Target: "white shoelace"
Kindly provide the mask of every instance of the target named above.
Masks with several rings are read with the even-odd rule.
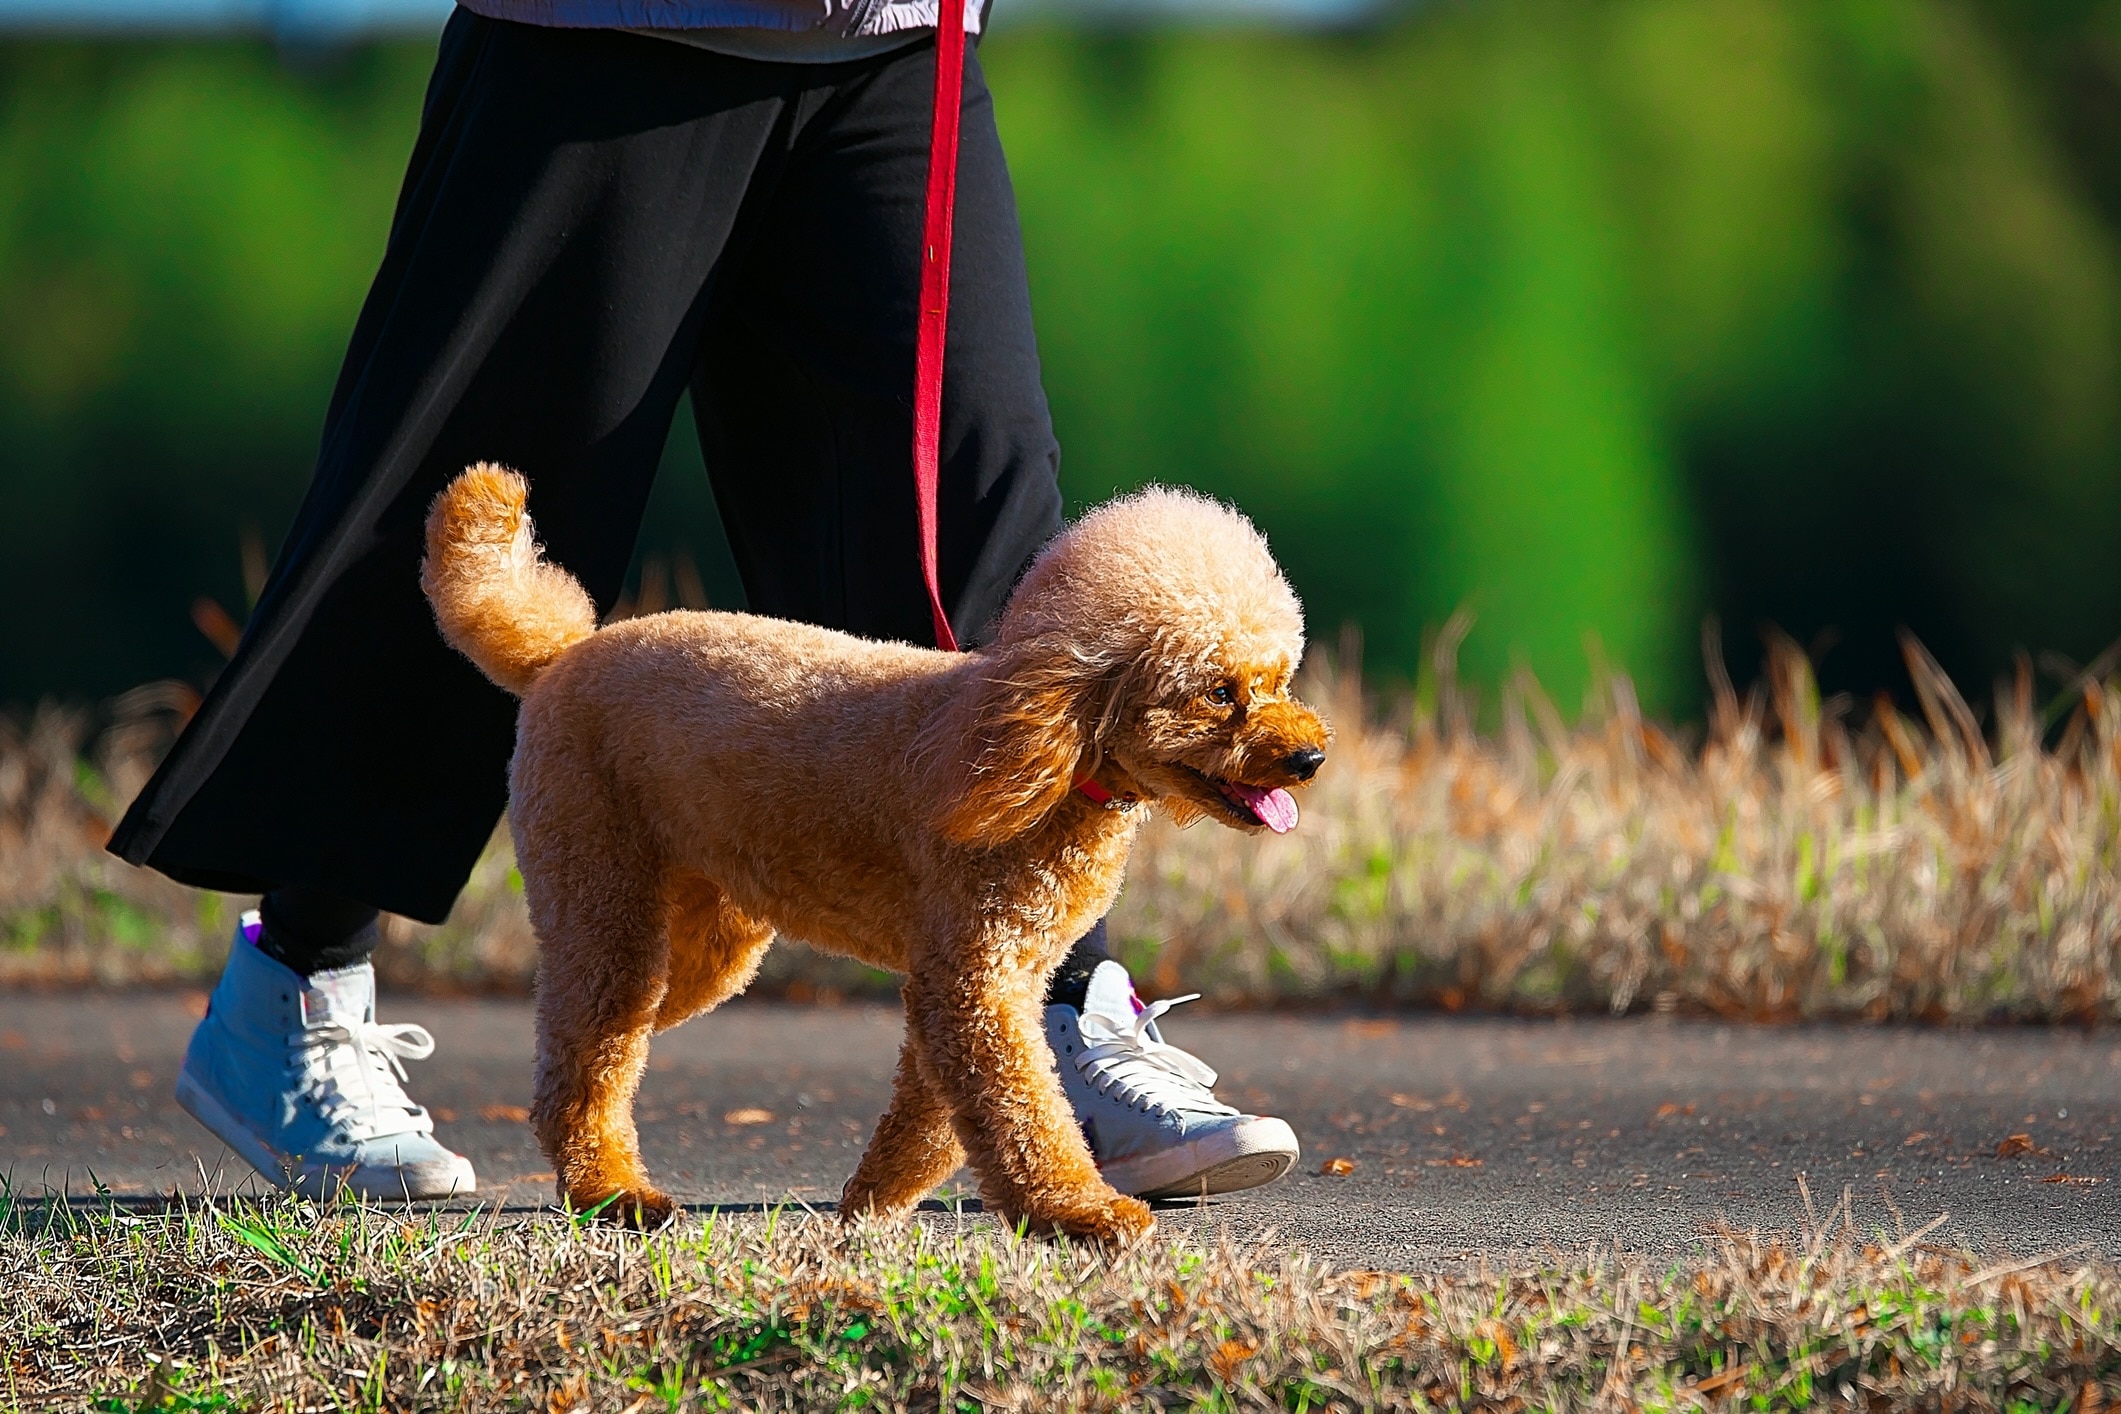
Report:
[[[1087,1082],[1101,1093],[1133,1108],[1228,1114],[1239,1112],[1217,1100],[1211,1092],[1217,1073],[1192,1054],[1155,1038],[1150,1031],[1156,1020],[1177,1005],[1199,998],[1197,993],[1152,1003],[1126,1028],[1097,1013],[1081,1013],[1081,1030],[1087,1046],[1075,1062]]]
[[[289,1038],[301,1075],[302,1095],[317,1105],[325,1120],[347,1139],[357,1141],[410,1132],[432,1133],[434,1121],[425,1109],[411,1101],[400,1086],[406,1075],[401,1059],[423,1060],[433,1053],[436,1044],[430,1032],[415,1023],[386,1024],[334,1021],[312,1024]]]

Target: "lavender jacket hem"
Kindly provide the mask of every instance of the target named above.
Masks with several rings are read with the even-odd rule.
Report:
[[[818,33],[833,36],[878,36],[935,26],[939,0],[459,0],[466,10],[490,18],[551,27],[686,30],[736,28]],[[967,33],[978,33],[981,0],[964,0]]]

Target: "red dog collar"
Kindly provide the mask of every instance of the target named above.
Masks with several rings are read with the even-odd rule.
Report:
[[[1086,776],[1077,782],[1075,788],[1095,803],[1107,809],[1126,809],[1139,802],[1134,795],[1117,795],[1103,787],[1091,777]]]

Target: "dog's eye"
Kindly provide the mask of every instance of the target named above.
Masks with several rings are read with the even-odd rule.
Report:
[[[1219,706],[1230,705],[1235,702],[1235,692],[1228,684],[1222,684],[1210,689],[1205,696],[1209,702]]]

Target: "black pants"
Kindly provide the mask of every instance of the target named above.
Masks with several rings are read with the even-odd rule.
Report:
[[[853,64],[817,66],[740,61],[649,36],[504,24],[457,11],[447,26],[381,270],[360,316],[331,404],[314,479],[233,663],[114,835],[112,850],[189,884],[238,892],[313,891],[436,922],[445,917],[504,806],[516,704],[440,641],[417,584],[424,512],[446,481],[473,460],[501,460],[531,478],[531,509],[547,549],[607,608],[617,595],[677,400],[690,386],[709,474],[753,611],[923,643],[933,634],[919,576],[910,451],[919,248],[934,67],[930,43]],[[977,643],[1030,557],[1060,525],[1057,452],[1041,387],[1014,201],[981,69],[968,58],[942,433],[940,556],[945,600],[960,638]]]

